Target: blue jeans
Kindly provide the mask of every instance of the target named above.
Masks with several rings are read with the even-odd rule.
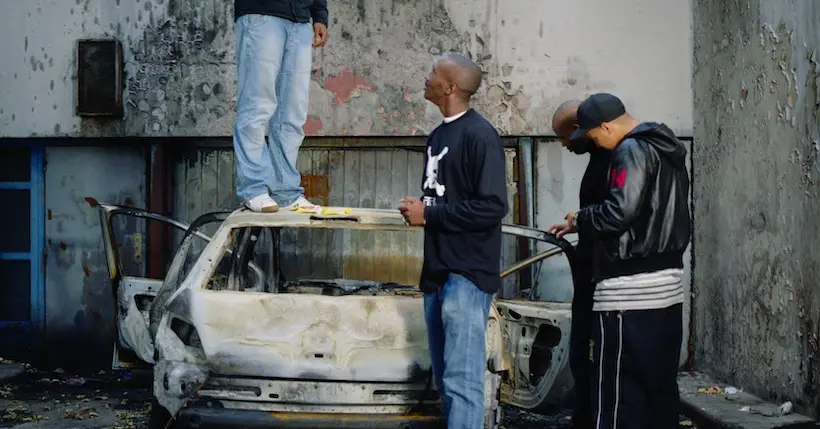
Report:
[[[468,279],[460,275],[450,274],[445,284],[437,291],[424,294],[424,307],[434,379],[444,407],[448,429],[482,429],[484,421],[484,382],[487,365],[486,360],[486,329],[489,311],[493,296],[482,291]]]
[[[291,204],[304,193],[296,163],[298,152],[304,138],[303,126],[307,119],[309,90],[312,56],[313,31],[311,23],[297,23],[276,17],[259,15],[243,15],[236,21],[237,49],[237,108],[233,142],[234,146],[237,172],[237,195],[241,200],[246,201],[259,195],[268,194],[280,205]],[[269,144],[265,142],[265,125],[269,125]]]

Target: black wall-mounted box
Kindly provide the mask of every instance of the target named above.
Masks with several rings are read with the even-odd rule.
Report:
[[[124,67],[123,53],[121,43],[117,40],[86,40],[78,40],[77,55],[77,96],[75,113],[79,116],[104,117],[123,117]]]

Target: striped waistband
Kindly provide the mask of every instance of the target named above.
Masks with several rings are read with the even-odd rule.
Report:
[[[682,303],[684,298],[684,292],[682,280],[683,273],[682,269],[673,268],[647,273],[611,278],[600,281],[595,287],[593,311],[607,311],[653,309],[659,309]]]

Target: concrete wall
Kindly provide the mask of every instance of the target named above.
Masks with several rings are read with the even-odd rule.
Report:
[[[721,2],[698,0],[694,2],[694,68],[695,142],[693,155],[695,216],[694,296],[696,365],[748,390],[782,400],[792,400],[804,411],[820,418],[820,254],[817,243],[820,238],[820,198],[820,107],[818,49],[820,45],[820,3],[814,0],[738,0]]]
[[[566,99],[600,91],[618,92],[637,115],[666,121],[676,132],[691,135],[690,0],[578,0],[569,2],[561,0],[330,0],[330,44],[315,53],[310,112],[305,131],[317,135],[404,135],[427,134],[441,117],[423,98],[423,81],[436,54],[452,50],[463,52],[480,62],[488,77],[478,96],[477,105],[504,133],[518,135],[551,135],[549,119],[555,107]],[[0,136],[229,136],[232,130],[235,90],[233,0],[0,0],[0,59]],[[115,37],[123,42],[127,77],[125,120],[81,119],[74,115],[76,39]]]

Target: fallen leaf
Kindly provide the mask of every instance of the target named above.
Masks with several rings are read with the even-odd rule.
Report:
[[[64,415],[65,418],[77,420],[83,420],[89,418],[95,418],[99,416],[99,413],[91,407],[84,407],[77,410],[73,410],[67,411]]]

